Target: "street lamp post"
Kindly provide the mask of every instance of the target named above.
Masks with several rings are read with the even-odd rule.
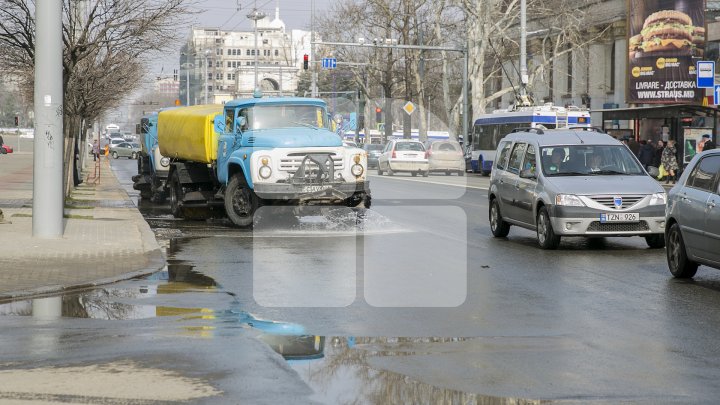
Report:
[[[258,45],[258,37],[257,22],[262,19],[266,17],[266,14],[256,8],[254,8],[253,12],[247,15],[247,19],[248,18],[254,21],[254,42],[255,40],[254,52],[255,56],[254,61],[254,87],[256,91],[258,88],[258,52],[259,54]]]
[[[207,48],[204,52],[204,65],[205,69],[204,82],[204,104],[208,104],[208,59],[210,52]]]

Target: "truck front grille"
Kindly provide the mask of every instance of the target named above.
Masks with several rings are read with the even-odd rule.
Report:
[[[292,155],[292,154],[280,160],[279,166],[279,170],[282,171],[294,174],[300,167],[307,154],[297,155]],[[335,173],[344,170],[344,163],[342,157],[336,157],[336,155],[331,155],[333,162]],[[305,165],[306,170],[314,171],[318,171],[318,165],[308,160]],[[328,166],[325,170],[329,170]]]

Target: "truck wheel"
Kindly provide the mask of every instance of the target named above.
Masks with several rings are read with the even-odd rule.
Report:
[[[362,208],[369,209],[371,205],[371,195],[367,193],[363,192],[358,192],[351,197],[346,200],[348,207],[356,208]]]
[[[259,205],[259,199],[251,189],[247,185],[244,178],[238,174],[232,177],[225,192],[224,199],[225,208],[228,218],[236,225],[240,227],[250,227],[253,223],[253,216]]]
[[[182,188],[177,171],[174,171],[169,181],[169,186],[170,206],[172,215],[176,218],[182,218],[181,202],[183,198],[183,193]]]

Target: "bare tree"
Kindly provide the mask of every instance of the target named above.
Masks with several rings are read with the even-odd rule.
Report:
[[[63,45],[64,126],[66,138],[71,139],[83,134],[82,123],[94,120],[102,113],[116,106],[122,98],[136,89],[147,65],[151,63],[154,55],[181,41],[177,36],[177,26],[183,24],[191,13],[189,8],[194,0],[89,0],[83,1],[63,0]],[[34,1],[30,0],[0,0],[0,64],[7,66],[18,79],[24,91],[32,94],[35,39]]]
[[[489,0],[480,2],[472,0],[459,0],[466,17],[466,25],[469,53],[469,64],[472,110],[474,114],[484,113],[489,103],[515,90],[520,80],[516,72],[519,59],[519,0]],[[540,38],[536,41],[541,57],[534,60],[529,72],[529,83],[532,84],[541,72],[555,60],[577,50],[581,50],[590,43],[594,42],[604,35],[605,29],[589,31],[589,27],[595,26],[586,8],[597,1],[591,0],[527,0],[529,28],[541,34]],[[490,84],[497,77],[503,74],[503,68],[517,76],[508,78],[516,85],[496,88]]]

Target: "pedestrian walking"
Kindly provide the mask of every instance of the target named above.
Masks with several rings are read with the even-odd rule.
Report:
[[[654,153],[653,161],[652,165],[658,168],[660,168],[662,159],[662,153],[664,149],[665,145],[665,144],[662,140],[658,140]]]
[[[666,179],[666,184],[670,184],[671,180],[673,184],[676,182],[676,173],[679,168],[677,158],[677,151],[674,140],[669,140],[666,147],[663,151],[661,160],[664,168],[668,175]]]
[[[646,170],[650,166],[652,166],[654,158],[654,148],[651,141],[641,140],[640,143],[640,148],[638,154],[638,158]]]
[[[94,142],[92,149],[92,150],[94,161],[96,161],[99,159],[100,151],[99,141],[96,139]]]

